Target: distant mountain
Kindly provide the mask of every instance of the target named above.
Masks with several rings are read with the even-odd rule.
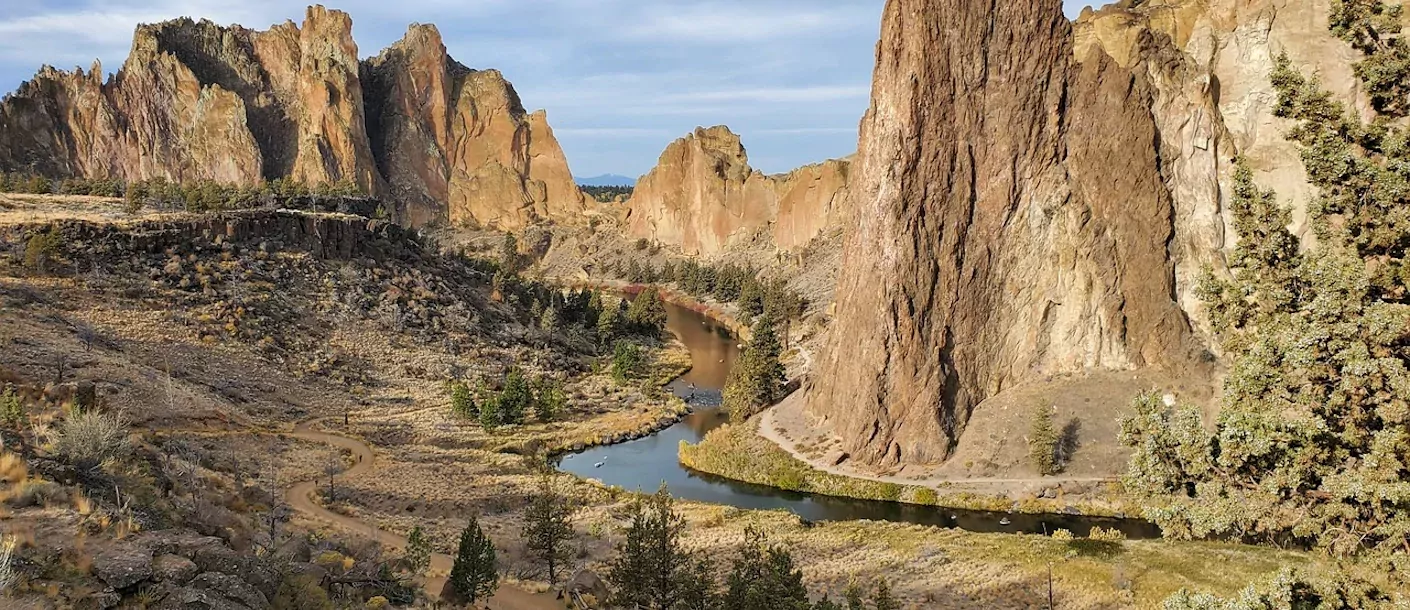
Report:
[[[636,179],[625,176],[613,174],[606,174],[593,177],[575,177],[576,183],[581,186],[635,186]]]

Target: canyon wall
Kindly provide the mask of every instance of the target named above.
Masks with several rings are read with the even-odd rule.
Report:
[[[1018,383],[1095,369],[1157,369],[1176,377],[1193,375],[1215,357],[1195,287],[1203,270],[1225,271],[1224,251],[1234,242],[1227,204],[1235,157],[1247,158],[1259,183],[1275,189],[1294,212],[1294,229],[1302,231],[1314,190],[1308,185],[1297,148],[1282,137],[1289,125],[1271,114],[1277,98],[1268,79],[1277,55],[1284,52],[1306,73],[1316,73],[1335,95],[1355,108],[1368,107],[1351,70],[1358,54],[1327,31],[1331,0],[1177,0],[1156,4],[1127,0],[1067,22],[1058,0],[983,5],[955,0],[889,0],[885,9],[870,110],[864,119],[851,189],[855,211],[841,268],[834,325],[808,389],[807,408],[843,439],[854,459],[874,465],[941,462],[950,456],[976,407]]]
[[[849,209],[848,176],[850,161],[837,160],[806,166],[784,175],[769,176],[751,168],[739,136],[723,126],[699,129],[667,146],[656,166],[639,181],[628,204],[628,234],[671,245],[690,255],[715,256],[733,244],[765,233],[778,249],[799,250],[830,227],[838,226]]]
[[[404,39],[375,58],[360,62],[348,14],[311,6],[301,26],[286,22],[263,31],[183,19],[137,28],[130,56],[116,75],[104,83],[101,66],[69,73],[47,67],[0,103],[0,169],[43,173],[55,177],[163,178],[182,182],[207,180],[246,186],[283,177],[314,185],[350,181],[366,192],[397,202],[399,219],[415,226],[439,221],[485,224],[514,231],[540,219],[575,223],[586,206],[543,114],[527,114],[510,84],[496,71],[474,71],[450,59],[434,26],[412,26]]]
[[[807,395],[808,408],[844,438],[853,457],[867,463],[936,462],[947,458],[977,404],[1025,378],[1095,368],[1176,367],[1197,357],[1203,350],[1178,302],[1168,245],[1175,239],[1176,204],[1161,172],[1159,128],[1151,111],[1154,95],[1147,76],[1125,69],[1099,49],[1076,61],[1070,25],[1058,0],[988,4],[954,0],[889,0],[884,13],[870,108],[863,121],[853,190],[854,210],[837,292],[836,318]]]

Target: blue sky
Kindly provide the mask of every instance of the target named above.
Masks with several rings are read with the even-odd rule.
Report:
[[[439,26],[451,55],[468,67],[501,69],[518,90],[526,108],[545,108],[577,176],[616,173],[637,176],[651,169],[665,144],[700,125],[726,124],[742,135],[754,166],[774,174],[808,163],[850,154],[856,146],[858,122],[867,105],[882,0],[324,0],[327,5],[351,13],[360,54],[371,56],[401,37],[410,22],[433,23]],[[109,73],[125,59],[135,24],[186,15],[261,29],[287,19],[301,21],[305,3],[277,0],[0,0],[0,89],[11,91],[44,63],[69,68],[100,59]],[[1067,0],[1070,15],[1085,2]]]

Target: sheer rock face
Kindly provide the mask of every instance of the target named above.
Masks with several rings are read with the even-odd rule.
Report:
[[[1175,234],[1176,207],[1160,171],[1158,127],[1150,109],[1153,100],[1149,79],[1096,52],[1080,63],[1074,58],[1071,31],[1059,1],[980,3],[958,0],[889,0],[884,13],[870,110],[864,118],[852,189],[854,212],[837,291],[836,318],[808,394],[808,408],[841,435],[855,459],[874,464],[937,462],[948,457],[975,405],[1025,378],[1091,368],[1178,367],[1200,351],[1174,289],[1174,268],[1168,248]]]
[[[1095,48],[1107,52],[1117,63],[1148,75],[1154,94],[1151,108],[1159,129],[1165,178],[1176,201],[1176,234],[1171,246],[1180,303],[1200,328],[1206,327],[1201,306],[1193,291],[1202,267],[1223,267],[1221,250],[1234,244],[1227,204],[1234,156],[1243,155],[1254,170],[1257,183],[1276,190],[1293,212],[1294,229],[1313,239],[1306,230],[1307,206],[1316,196],[1308,181],[1296,146],[1282,137],[1289,125],[1271,112],[1277,99],[1269,78],[1277,55],[1284,51],[1305,73],[1316,73],[1331,92],[1352,107],[1366,110],[1369,106],[1351,69],[1359,54],[1327,31],[1331,0],[1178,0],[1149,7],[1126,2],[1083,13],[1074,25],[1075,51],[1080,59]]]
[[[739,137],[724,126],[701,128],[666,147],[655,168],[639,181],[628,204],[629,233],[675,246],[687,254],[710,256],[723,252],[734,240],[748,238],[767,230],[776,246],[787,251],[803,247],[826,228],[838,224],[848,209],[847,180],[849,161],[836,160],[804,167],[786,175],[767,176],[751,168]]]
[[[568,172],[566,160],[543,116],[526,114],[511,86],[497,71],[472,72],[449,57],[434,26],[412,26],[405,38],[376,58],[360,63],[348,14],[311,6],[301,27],[287,22],[262,32],[183,19],[138,28],[129,58],[116,76],[104,84],[100,66],[68,73],[46,67],[0,105],[0,168],[58,176],[115,177],[130,180],[160,177],[183,182],[205,180],[246,185],[285,177],[312,184],[351,181],[366,191],[398,201],[401,221],[417,225],[443,220],[479,222],[516,230],[535,220],[577,219],[586,204]]]
[[[516,231],[541,218],[571,223],[580,217],[587,204],[570,173],[566,159],[542,112],[527,114],[511,84],[497,70],[474,71],[447,56],[440,34],[433,25],[413,25],[403,39],[363,66],[364,78],[368,81],[374,144],[381,168],[395,196],[414,223],[442,220],[457,224],[485,224]]]

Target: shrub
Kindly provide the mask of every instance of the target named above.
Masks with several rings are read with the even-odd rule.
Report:
[[[1126,536],[1119,530],[1115,528],[1106,529],[1099,527],[1094,527],[1089,534],[1089,538],[1093,540],[1111,542],[1120,542],[1126,540]]]
[[[1069,530],[1065,529],[1058,529],[1053,532],[1052,537],[1053,540],[1061,542],[1072,542],[1075,538],[1074,534]]]
[[[317,580],[310,576],[304,575],[285,577],[272,601],[271,606],[274,610],[332,610],[333,607],[326,592],[319,585]]]
[[[51,228],[49,230],[32,234],[26,242],[24,265],[32,271],[39,273],[47,272],[50,265],[57,260],[63,241],[62,235],[55,229]]]
[[[11,536],[4,536],[0,541],[0,594],[6,593],[15,583],[18,579],[18,574],[14,566],[14,552],[17,545],[16,539]]]
[[[128,421],[119,413],[92,411],[72,411],[62,422],[55,445],[55,453],[70,463],[81,468],[91,468],[107,459],[124,457],[129,450],[128,433]]]
[[[937,505],[939,501],[938,493],[934,489],[927,487],[920,487],[916,489],[913,498],[913,503],[923,505]]]
[[[24,416],[23,401],[13,387],[7,387],[3,393],[0,393],[0,421],[11,428],[16,427],[23,422]]]

